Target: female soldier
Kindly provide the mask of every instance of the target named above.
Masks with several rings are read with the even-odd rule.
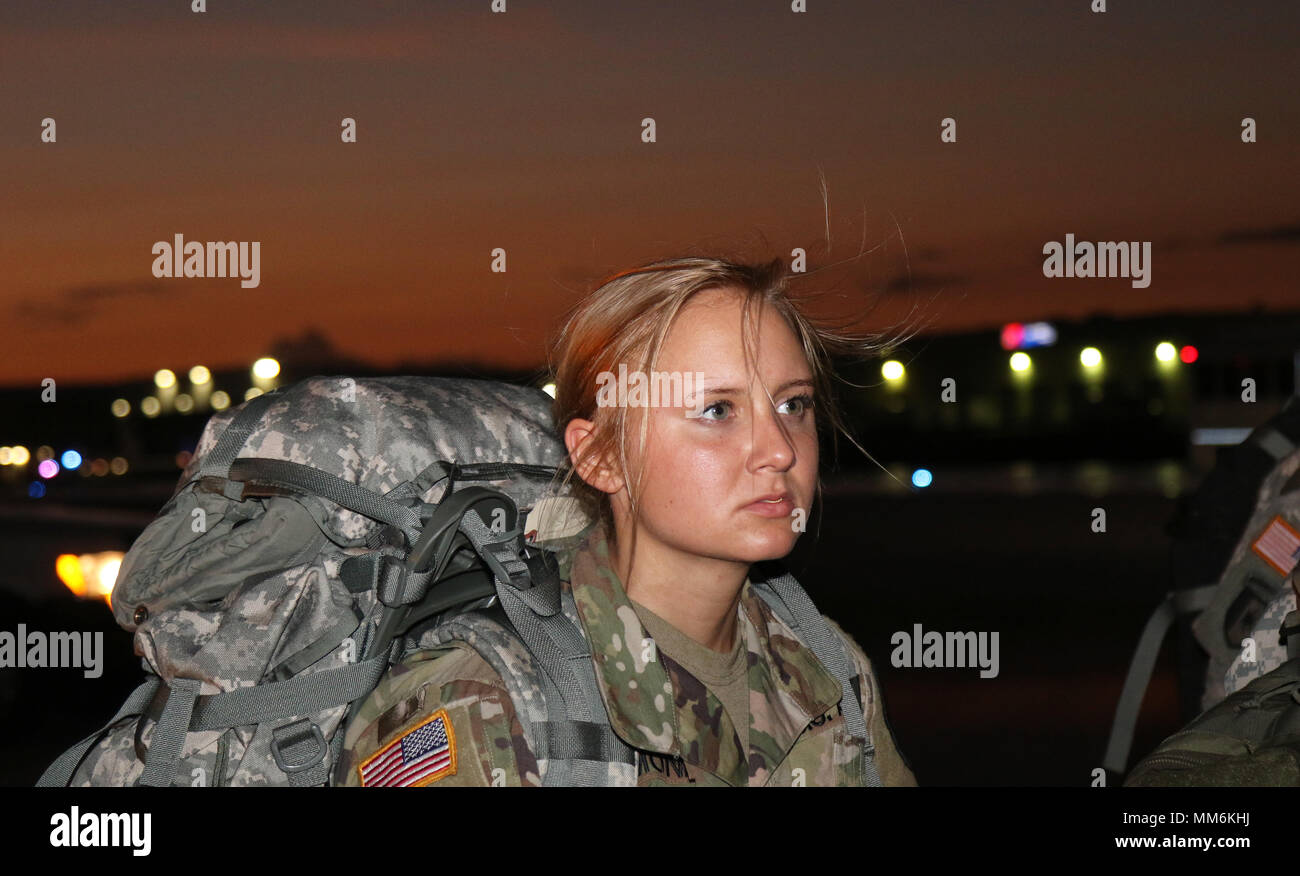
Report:
[[[591,521],[560,565],[563,584],[573,595],[612,730],[637,752],[636,784],[821,785],[862,784],[864,745],[847,731],[840,682],[752,588],[748,573],[754,562],[785,557],[792,549],[819,489],[818,425],[843,426],[829,405],[829,349],[842,352],[862,343],[815,326],[789,298],[782,262],[752,267],[704,257],[654,263],[613,277],[575,308],[554,345],[555,420],[570,455],[562,474]],[[393,669],[361,707],[345,738],[345,782],[352,785],[387,784],[386,776],[369,768],[436,716],[451,751],[438,769],[411,785],[541,785],[541,773],[501,677],[476,652],[467,647],[416,653]],[[860,704],[874,748],[874,765],[883,785],[915,785],[915,779],[893,743],[870,662],[852,638],[826,619],[851,656],[860,684]],[[642,386],[679,384],[686,394],[670,398],[609,391],[626,373],[646,378]]]

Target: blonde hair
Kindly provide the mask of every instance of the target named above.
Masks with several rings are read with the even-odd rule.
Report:
[[[611,497],[573,475],[586,458],[608,464],[615,460],[628,490],[633,520],[645,467],[640,465],[634,485],[627,474],[628,405],[597,405],[598,375],[617,372],[620,363],[645,375],[655,371],[661,347],[679,311],[695,295],[709,289],[734,288],[743,296],[742,326],[747,364],[753,361],[754,340],[751,313],[755,305],[768,305],[785,320],[800,344],[813,375],[813,406],[819,437],[829,431],[837,452],[839,432],[869,457],[846,428],[833,388],[833,358],[872,358],[901,340],[881,333],[854,334],[807,314],[805,299],[795,297],[790,290],[792,275],[780,257],[764,263],[739,263],[712,257],[688,257],[653,262],[610,276],[569,311],[549,348],[548,363],[554,386],[553,421],[560,438],[573,418],[593,421],[592,432],[577,461],[570,456],[556,476],[578,501],[589,519],[604,524],[612,542],[615,532]],[[639,460],[643,457],[648,431],[648,417],[640,416]],[[823,484],[818,476],[816,496],[819,500]]]

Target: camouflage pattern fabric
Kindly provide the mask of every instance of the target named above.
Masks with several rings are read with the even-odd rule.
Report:
[[[1276,669],[1288,660],[1287,647],[1279,640],[1279,630],[1287,614],[1296,609],[1297,605],[1296,589],[1297,573],[1293,572],[1289,579],[1290,583],[1267,607],[1249,636],[1255,641],[1254,660],[1243,659],[1248,656],[1244,651],[1238,654],[1229,667],[1223,680],[1225,695],[1229,695],[1243,688],[1252,681]]]
[[[841,685],[746,583],[740,598],[739,627],[747,652],[750,699],[750,751],[742,752],[734,727],[716,696],[665,653],[659,652],[638,618],[611,563],[604,528],[595,525],[561,568],[568,570],[562,587],[571,597],[571,617],[591,646],[601,694],[614,731],[638,752],[635,770],[611,768],[610,784],[774,786],[860,785],[863,742],[848,735],[840,709]],[[439,709],[446,709],[456,730],[457,770],[433,781],[429,786],[540,786],[546,769],[534,756],[504,678],[471,647],[460,645],[419,652],[384,679],[361,707],[345,738],[342,784],[362,785],[360,765],[395,743]],[[877,767],[884,785],[916,785],[915,778],[894,745],[869,660],[847,633],[829,623],[848,645],[861,680],[861,705],[873,738]],[[536,696],[521,707],[536,709]],[[527,655],[516,655],[518,666],[527,662]]]
[[[1237,685],[1260,674],[1247,666],[1241,667],[1239,640],[1247,634],[1246,628],[1232,633],[1230,642],[1226,627],[1230,609],[1248,580],[1253,577],[1270,585],[1282,585],[1286,576],[1267,562],[1252,547],[1275,518],[1280,517],[1293,529],[1300,530],[1300,450],[1282,459],[1266,477],[1259,488],[1255,509],[1220,578],[1210,604],[1193,622],[1192,628],[1198,641],[1209,655],[1201,708],[1207,709],[1219,702],[1229,693],[1228,679]],[[1285,649],[1277,650],[1275,625],[1271,634],[1261,629],[1264,625],[1262,618],[1253,625],[1261,632],[1256,638],[1258,660],[1273,668],[1286,660]],[[1278,606],[1277,600],[1286,596],[1285,589],[1275,593],[1274,603],[1265,610],[1270,616]],[[1271,637],[1272,646],[1264,647]]]

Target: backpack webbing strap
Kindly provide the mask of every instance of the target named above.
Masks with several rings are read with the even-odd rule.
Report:
[[[259,395],[245,403],[222,433],[213,449],[204,457],[204,461],[195,478],[209,476],[227,478],[231,465],[261,419],[264,411],[272,402],[282,397],[277,390]]]
[[[1146,690],[1167,631],[1178,614],[1199,612],[1208,605],[1218,585],[1205,586],[1170,592],[1149,617],[1141,635],[1121,692],[1102,766],[1115,774],[1123,774],[1126,768],[1138,716]]]
[[[352,702],[370,693],[389,666],[388,654],[365,661],[282,680],[209,695],[198,695],[199,681],[177,677],[151,695],[156,707],[143,713],[151,717],[159,702],[163,703],[149,748],[145,772],[139,780],[142,785],[169,786],[173,780],[186,733],[191,731],[214,730],[255,725],[282,718],[312,714]],[[280,766],[279,752],[303,748],[308,737],[314,738],[320,734],[301,720],[273,729],[273,751]],[[292,782],[296,772],[286,771]]]
[[[161,682],[159,676],[151,675],[133,691],[115,715],[98,731],[88,736],[67,750],[53,763],[45,771],[37,781],[36,787],[64,787],[71,779],[87,752],[116,724],[125,717],[132,717],[140,715],[153,697]]]
[[[781,602],[786,610],[783,614],[774,607],[774,611],[796,632],[823,665],[839,680],[842,690],[842,707],[849,734],[864,740],[863,759],[863,784],[870,787],[880,787],[881,782],[874,760],[874,746],[861,707],[859,688],[852,683],[856,676],[844,645],[832,631],[807,594],[792,575],[786,573],[763,580],[751,580],[751,586],[771,604],[773,596]]]
[[[512,545],[518,542],[519,529],[503,535],[491,532],[476,514],[465,513],[460,526],[493,572],[499,601],[513,628],[540,664],[540,680],[550,718],[546,727],[535,728],[539,740],[545,733],[547,753],[551,755],[543,782],[547,786],[606,784],[610,761],[633,763],[634,753],[611,729],[598,686],[588,644],[561,609],[562,594],[558,575],[540,555],[531,562],[520,558]],[[589,729],[558,729],[575,724],[594,725]],[[553,737],[548,730],[559,730]]]

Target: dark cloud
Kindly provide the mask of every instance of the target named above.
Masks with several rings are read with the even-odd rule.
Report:
[[[1275,243],[1292,244],[1300,242],[1300,223],[1288,225],[1283,225],[1259,229],[1234,229],[1222,233],[1216,241],[1222,245],[1229,245],[1251,243]]]
[[[967,285],[971,282],[970,278],[962,275],[932,273],[913,273],[899,275],[890,280],[883,289],[887,293],[893,293],[948,288]]]
[[[158,298],[169,294],[168,284],[156,282],[134,282],[136,283],[90,284],[68,288],[44,300],[19,301],[12,310],[17,319],[48,325],[52,324],[62,327],[70,327],[79,325],[98,315],[105,306],[117,300],[134,297],[147,297]],[[174,293],[176,287],[170,287],[170,291]]]

